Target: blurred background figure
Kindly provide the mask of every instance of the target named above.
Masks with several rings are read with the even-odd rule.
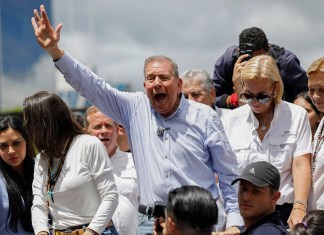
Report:
[[[120,235],[137,235],[137,226],[138,222],[137,218],[138,204],[138,197],[137,176],[131,152],[130,154],[122,151],[118,148],[117,141],[118,132],[120,131],[120,126],[110,118],[100,112],[98,108],[94,106],[90,106],[86,111],[85,121],[88,132],[92,135],[96,136],[105,145],[113,168],[113,172],[117,188],[117,192],[119,195],[119,200],[117,208],[112,218],[115,226]]]
[[[289,102],[293,102],[293,100],[299,92],[307,91],[307,77],[304,69],[300,66],[300,62],[296,55],[282,47],[274,44],[269,44],[266,35],[262,29],[255,27],[243,29],[239,36],[239,46],[235,46],[229,47],[223,55],[217,59],[214,68],[213,80],[217,94],[216,106],[223,108],[236,108],[239,104],[239,96],[241,92],[241,83],[240,74],[248,59],[258,55],[270,55],[275,61],[278,67],[284,86],[284,91],[282,94],[282,99]]]
[[[72,117],[76,120],[79,125],[80,123],[80,126],[85,127],[85,123],[84,118],[82,114],[78,112],[72,112]]]
[[[324,210],[316,210],[308,212],[308,213],[304,218],[302,222],[295,225],[292,229],[290,235],[323,235],[324,233]]]
[[[34,168],[34,153],[32,145],[26,143],[27,137],[26,132],[23,130],[22,119],[16,116],[5,116],[0,121],[0,201],[0,234],[5,235],[9,234],[28,235],[34,234],[31,219],[31,209],[33,196],[32,193],[32,187]]]
[[[216,99],[216,91],[214,87],[213,82],[210,75],[206,70],[200,69],[190,69],[181,74],[180,77],[183,81],[182,86],[182,92],[187,99],[208,105],[209,106],[216,111],[221,119],[226,112],[231,111],[228,109],[218,108],[215,103]]]
[[[315,132],[323,116],[323,112],[322,114],[313,103],[307,92],[303,92],[299,94],[298,94],[293,103],[302,107],[307,111],[312,133],[312,139],[314,139]]]

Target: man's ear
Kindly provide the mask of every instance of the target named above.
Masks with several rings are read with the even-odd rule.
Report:
[[[168,216],[167,219],[167,227],[168,233],[173,234],[176,228],[176,226],[175,222],[171,216]]]
[[[273,199],[276,203],[278,201],[281,195],[282,194],[278,191],[276,192],[275,192],[273,196]]]

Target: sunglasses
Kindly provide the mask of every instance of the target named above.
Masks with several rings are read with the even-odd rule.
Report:
[[[263,104],[264,104],[268,103],[271,99],[273,95],[273,91],[269,96],[268,94],[260,93],[256,95],[254,95],[248,92],[242,92],[240,95],[240,101],[245,103],[249,103],[253,101],[254,99],[259,102]]]

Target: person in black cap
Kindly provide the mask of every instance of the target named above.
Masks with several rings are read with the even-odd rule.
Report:
[[[262,29],[255,27],[243,29],[239,36],[239,46],[230,46],[223,55],[218,58],[214,66],[213,80],[217,95],[216,100],[216,105],[220,108],[235,108],[239,106],[239,97],[241,90],[241,85],[240,74],[246,63],[246,61],[252,57],[259,55],[269,55],[274,58],[278,67],[284,86],[283,100],[290,102],[301,92],[308,90],[307,83],[308,81],[305,70],[300,65],[300,61],[294,53],[287,50],[283,47],[269,43],[266,35]]]
[[[255,162],[250,164],[245,167],[240,177],[234,180],[232,184],[240,181],[239,185],[238,198],[240,213],[244,220],[245,230],[241,233],[242,235],[263,234],[279,235],[288,234],[286,229],[280,218],[280,212],[275,211],[276,203],[282,193],[278,192],[280,184],[280,175],[278,169],[266,161],[261,161],[259,162]]]

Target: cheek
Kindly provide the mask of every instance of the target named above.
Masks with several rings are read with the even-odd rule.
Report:
[[[317,117],[315,112],[314,111],[309,113],[308,112],[308,116],[310,123],[311,127],[315,126],[317,123]]]

